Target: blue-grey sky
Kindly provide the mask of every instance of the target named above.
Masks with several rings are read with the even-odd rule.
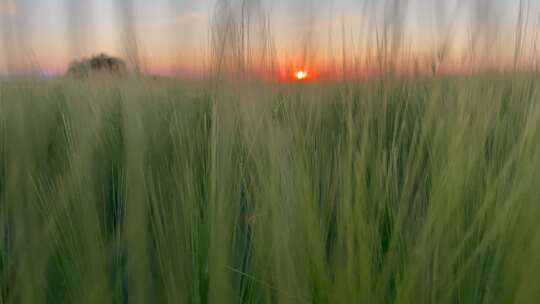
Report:
[[[11,66],[31,65],[52,73],[61,73],[72,58],[100,52],[105,52],[123,56],[122,40],[123,34],[120,0],[0,0],[0,23],[3,28],[0,51],[0,72]],[[388,10],[380,3],[393,1],[345,0],[262,0],[264,9],[270,17],[273,37],[281,62],[298,60],[308,42],[312,56],[328,59],[329,54],[341,54],[340,48],[346,43],[348,51],[352,53],[375,46],[367,42],[369,37],[375,37],[378,29],[379,35],[385,21],[398,19],[388,17]],[[136,34],[141,60],[148,70],[166,73],[176,70],[203,70],[209,44],[209,26],[217,0],[133,0],[132,30]],[[405,32],[404,46],[419,53],[425,52],[449,30],[452,32],[452,46],[465,45],[471,33],[497,31],[498,43],[504,46],[514,36],[519,0],[397,0],[397,3],[407,3],[403,25],[397,21],[391,29]],[[532,41],[539,18],[540,0],[525,0],[530,6],[528,13],[528,34],[525,39]],[[483,29],[477,31],[470,28],[482,19],[486,9],[494,16]],[[483,4],[484,8],[475,10],[475,3]]]

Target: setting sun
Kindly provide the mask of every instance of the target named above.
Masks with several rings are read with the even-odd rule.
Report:
[[[298,80],[304,80],[306,79],[308,75],[306,71],[302,70],[295,72],[295,78]]]

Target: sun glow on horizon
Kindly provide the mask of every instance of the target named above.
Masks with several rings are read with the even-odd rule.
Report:
[[[304,70],[300,70],[296,72],[295,73],[294,75],[297,80],[303,80],[307,79],[308,75],[308,73]]]

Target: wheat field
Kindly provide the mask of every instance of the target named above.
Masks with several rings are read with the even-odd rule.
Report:
[[[540,83],[534,74],[459,76],[455,77],[390,79],[336,84],[285,84],[151,80],[142,77],[3,81],[0,85],[0,303],[535,303],[540,301],[540,114]]]

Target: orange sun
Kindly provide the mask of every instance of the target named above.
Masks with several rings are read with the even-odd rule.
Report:
[[[303,70],[298,70],[300,71],[297,71],[294,75],[297,80],[305,80],[307,78],[308,74],[307,72]]]

